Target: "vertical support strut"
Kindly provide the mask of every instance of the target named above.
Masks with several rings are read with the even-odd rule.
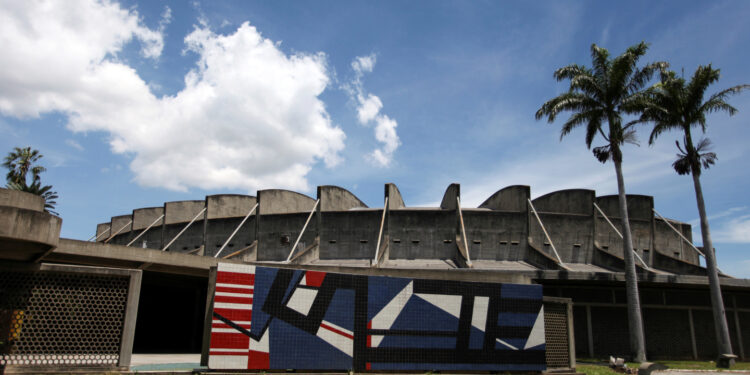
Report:
[[[304,225],[293,246],[285,262],[286,263],[290,262],[291,258],[309,223],[313,216],[320,201],[320,199],[317,199]]]
[[[106,243],[107,243],[124,229],[129,225],[132,223],[132,218],[129,222],[122,226],[118,231],[111,235],[108,239],[103,242]]]
[[[164,251],[169,248],[172,244],[174,242],[190,227],[199,216],[205,212],[207,208],[205,207],[179,232],[162,250],[163,251]]]
[[[557,259],[559,265],[566,270],[570,269],[564,264],[559,255],[553,242],[550,237],[537,212],[530,199],[526,199],[534,215],[538,222],[541,227],[546,239],[549,242],[554,254]]]
[[[593,203],[593,205],[604,218],[606,221],[615,232],[622,240],[623,236],[620,232],[610,220],[607,216],[596,203]],[[649,267],[635,250],[636,249],[633,249],[633,253],[635,256],[642,264],[646,270],[651,271]]]
[[[257,202],[253,207],[243,219],[240,223],[235,229],[232,233],[227,239],[219,250],[214,256],[216,259],[219,255],[224,249],[248,219],[256,209],[257,208],[259,204]]]
[[[136,241],[161,219],[166,215],[163,214],[160,216],[155,220],[132,240],[125,246],[127,247],[131,246],[135,241]]]
[[[381,219],[380,227],[377,242],[375,255],[372,264],[376,266],[379,260],[380,247],[383,234],[386,214],[388,206],[388,197],[386,196],[385,198],[383,212]]]

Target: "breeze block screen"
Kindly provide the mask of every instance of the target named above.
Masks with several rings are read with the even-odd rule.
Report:
[[[220,263],[217,272],[209,355],[209,369],[387,370],[541,371],[545,369],[545,338],[542,286],[413,279],[342,274]]]

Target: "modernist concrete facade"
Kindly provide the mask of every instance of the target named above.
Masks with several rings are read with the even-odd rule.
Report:
[[[580,189],[557,191],[532,199],[530,186],[510,186],[499,190],[476,208],[461,206],[459,184],[448,186],[439,207],[409,207],[394,184],[384,185],[384,207],[370,208],[348,190],[334,186],[318,186],[316,198],[285,190],[260,190],[256,196],[230,195],[209,196],[199,201],[166,202],[162,207],[141,208],[97,226],[98,242],[148,248],[211,257],[223,258],[261,264],[335,270],[376,275],[399,275],[398,271],[421,272],[427,277],[541,283],[547,296],[572,297],[575,307],[576,350],[579,356],[629,355],[624,303],[624,266],[617,196],[597,196],[595,191]],[[693,248],[691,225],[655,215],[653,197],[642,195],[627,196],[635,250],[641,261],[637,261],[650,357],[715,358],[705,270],[700,264],[699,249]],[[750,282],[725,275],[722,279],[734,351],[744,359],[750,349]]]
[[[142,277],[133,346],[136,353],[197,352],[201,350],[210,270],[220,261],[363,275],[484,282],[541,283],[545,298],[571,298],[573,303],[574,340],[569,343],[579,357],[629,356],[625,303],[622,246],[616,196],[598,196],[591,190],[562,190],[531,199],[530,186],[511,186],[499,190],[476,208],[462,206],[459,184],[449,185],[439,207],[409,207],[394,184],[384,185],[384,206],[371,208],[347,190],[333,186],[319,186],[315,198],[285,190],[261,190],[255,195],[213,195],[201,200],[169,202],[154,207],[138,208],[98,225],[91,242],[58,238],[62,219],[42,212],[43,203],[37,198],[0,188],[0,261],[5,267],[39,262],[140,270]],[[690,225],[657,216],[653,210],[653,197],[633,194],[627,198],[635,248],[640,260],[637,265],[649,358],[713,358],[717,357],[705,271],[701,265],[697,249],[692,247]],[[723,275],[721,282],[734,352],[744,359],[750,354],[750,281]]]

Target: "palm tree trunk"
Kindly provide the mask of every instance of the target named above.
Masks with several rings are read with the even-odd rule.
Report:
[[[616,159],[614,161],[616,172],[618,187],[619,204],[622,222],[623,236],[623,256],[625,264],[626,293],[630,344],[635,362],[646,362],[645,342],[637,281],[637,277],[633,252],[632,236],[629,223],[626,196],[622,171],[621,162]]]
[[[699,174],[692,173],[700,219],[700,223],[703,243],[703,251],[705,255],[707,272],[712,305],[715,330],[717,339],[717,348],[720,354],[733,354],[732,350],[728,326],[725,313],[725,309],[721,292],[714,249],[712,243],[702,190]]]

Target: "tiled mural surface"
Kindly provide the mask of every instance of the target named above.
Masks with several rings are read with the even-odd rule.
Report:
[[[209,369],[386,370],[540,371],[545,369],[545,340],[541,285],[527,285],[478,283],[339,274],[220,263],[218,268],[211,329]]]

